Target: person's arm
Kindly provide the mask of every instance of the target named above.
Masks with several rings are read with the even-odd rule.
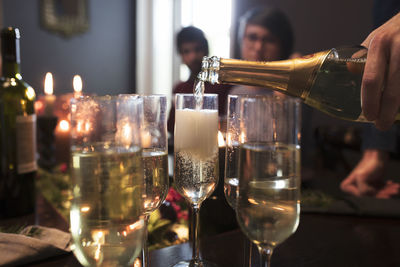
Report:
[[[385,130],[389,128],[393,123],[400,106],[400,12],[384,24],[369,34],[362,44],[364,46],[368,48],[368,54],[363,76],[361,89],[363,113],[368,120],[373,121],[378,129]]]

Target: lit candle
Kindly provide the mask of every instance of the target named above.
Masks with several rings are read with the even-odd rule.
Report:
[[[44,87],[45,99],[44,97],[45,103],[45,108],[44,112],[46,116],[52,116],[53,114],[54,103],[56,99],[55,95],[53,95],[53,78],[52,73],[48,72],[45,77]]]
[[[59,124],[59,128],[61,132],[68,132],[70,128],[69,123],[67,120],[61,120]]]
[[[59,121],[55,130],[56,144],[56,157],[58,162],[61,163],[67,163],[68,165],[69,159],[70,135],[70,124],[68,120],[67,119],[63,119]]]
[[[73,82],[74,96],[76,98],[80,97],[82,94],[82,89],[83,85],[82,84],[82,80],[80,76],[79,75],[75,75],[73,78]]]

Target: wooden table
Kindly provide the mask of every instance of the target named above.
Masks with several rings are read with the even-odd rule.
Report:
[[[358,267],[375,267],[379,266],[388,267],[400,266],[400,219],[376,217],[341,215],[333,215],[317,213],[305,213],[301,215],[299,228],[288,240],[276,248],[272,260],[272,267],[299,267],[303,266],[312,267]],[[221,267],[228,267],[243,266],[243,257],[245,238],[240,230],[235,230],[201,240],[201,253],[204,258],[217,264]],[[181,260],[189,259],[191,255],[191,246],[187,243],[173,246],[150,252],[150,267],[168,267]],[[32,217],[28,220],[35,219],[39,224],[64,230],[68,230],[68,225],[44,198],[38,198],[38,212],[36,218]],[[28,266],[80,266],[72,253],[52,258],[32,264]],[[258,265],[258,258],[255,251],[253,257]]]

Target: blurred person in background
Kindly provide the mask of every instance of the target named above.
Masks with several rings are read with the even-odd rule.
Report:
[[[258,7],[251,9],[240,17],[238,31],[238,39],[241,55],[241,59],[252,61],[272,61],[288,59],[300,56],[298,53],[293,54],[294,36],[291,24],[288,18],[280,9],[273,7]],[[269,94],[273,92],[263,88],[251,86],[243,86],[234,86],[231,91],[231,94]]]
[[[173,99],[175,94],[180,93],[193,93],[193,88],[196,76],[200,72],[202,60],[204,56],[208,56],[209,51],[208,42],[202,30],[192,26],[189,26],[181,29],[178,33],[176,37],[177,49],[182,61],[190,70],[190,75],[187,81],[178,83],[173,90]],[[213,85],[209,83],[205,83],[205,93],[209,93],[218,94],[218,103],[219,115],[222,116],[226,114],[226,106],[227,96],[232,85]],[[173,136],[175,117],[175,111],[174,100],[173,100],[168,121],[168,132]]]

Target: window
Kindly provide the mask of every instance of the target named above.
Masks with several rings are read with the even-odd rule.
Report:
[[[137,46],[136,57],[137,63],[136,67],[137,73],[137,92],[143,94],[158,93],[162,93],[170,96],[174,84],[181,80],[186,80],[188,76],[188,71],[186,66],[182,66],[180,59],[175,46],[175,34],[183,27],[192,25],[203,30],[209,43],[210,51],[210,55],[215,55],[223,57],[229,57],[232,0],[137,0]]]
[[[180,16],[181,20],[180,26],[184,27],[192,25],[203,30],[209,43],[210,52],[210,56],[215,55],[222,57],[230,57],[230,34],[231,18],[232,0],[181,0]],[[180,72],[180,80],[186,80],[189,75],[189,70],[185,65],[181,64]]]

